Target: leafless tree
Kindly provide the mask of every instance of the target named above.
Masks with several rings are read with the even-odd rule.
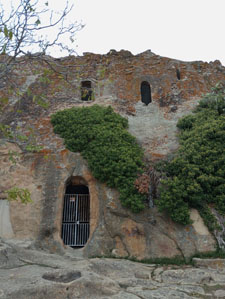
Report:
[[[15,67],[25,62],[29,57],[33,62],[33,58],[41,63],[47,64],[48,68],[53,71],[58,72],[53,59],[46,59],[47,56],[53,48],[64,55],[76,54],[73,43],[76,32],[82,29],[83,25],[76,22],[68,23],[68,15],[72,12],[73,6],[69,4],[69,0],[67,0],[65,7],[60,11],[50,9],[49,4],[46,0],[13,0],[9,10],[0,3],[0,89],[6,87],[16,93],[18,97],[22,99],[23,93],[17,85],[14,79],[17,74],[13,74]],[[4,97],[0,99],[0,133],[2,142],[8,141],[17,143],[16,134],[13,134],[10,126],[4,124],[1,120],[1,116],[4,116],[4,105],[8,106],[8,99]],[[8,199],[15,200],[19,199],[25,203],[30,201],[30,194],[29,190],[14,186],[13,188],[4,191]],[[16,164],[16,158],[18,153],[9,151],[8,155],[13,164]],[[66,78],[67,69],[61,75]],[[28,144],[29,147],[29,139]]]
[[[1,4],[0,9],[0,52],[1,56],[0,67],[0,77],[4,77],[9,71],[16,58],[23,55],[34,55],[40,57],[49,52],[52,48],[57,49],[65,54],[72,54],[76,53],[73,45],[75,33],[80,30],[83,26],[82,24],[76,22],[70,23],[67,22],[68,16],[71,12],[74,6],[69,4],[68,0],[62,11],[55,11],[49,8],[48,2],[43,2],[42,6],[40,0],[19,0],[17,6],[12,5],[9,13]],[[68,44],[72,45],[69,48]]]

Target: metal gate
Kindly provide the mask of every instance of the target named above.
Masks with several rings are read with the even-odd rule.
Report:
[[[68,245],[72,247],[81,247],[85,245],[89,237],[90,227],[90,205],[89,194],[65,194],[64,199],[63,217],[62,224],[62,239],[65,245]]]

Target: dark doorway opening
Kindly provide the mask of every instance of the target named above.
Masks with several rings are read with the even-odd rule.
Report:
[[[152,99],[151,98],[151,91],[150,84],[148,82],[144,81],[141,84],[141,101],[147,105],[150,103],[151,103]]]
[[[83,185],[74,185],[71,183],[67,185],[66,190],[64,197],[63,217],[62,222],[62,232],[61,236],[64,244],[70,246],[74,248],[79,248],[84,246],[88,240],[90,232],[90,201],[89,190],[87,186]]]
[[[92,86],[91,81],[82,81],[81,84],[81,100],[84,101],[88,101],[92,100]]]

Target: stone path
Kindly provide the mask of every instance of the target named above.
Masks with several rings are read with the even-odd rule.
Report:
[[[7,243],[0,240],[0,299],[41,299],[45,298],[64,299],[80,298],[85,299],[99,298],[126,299],[174,298],[225,298],[225,260],[207,260],[195,259],[196,266],[167,266],[149,265],[132,262],[127,260],[111,259],[85,259],[77,257],[70,253],[63,256],[27,249],[9,242]]]

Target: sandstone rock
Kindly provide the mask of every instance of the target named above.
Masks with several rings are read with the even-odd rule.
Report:
[[[135,272],[135,277],[141,279],[149,279],[150,277],[150,273]]]
[[[14,236],[11,223],[10,217],[9,206],[9,202],[6,200],[1,200],[1,197],[0,199],[0,237],[8,238],[12,238]]]
[[[20,260],[18,256],[15,254],[15,250],[10,246],[4,243],[0,240],[0,267],[5,269],[9,269],[13,267],[19,267],[24,265],[24,262]]]
[[[0,252],[0,299],[36,299],[51,298],[62,299],[66,298],[95,299],[100,298],[104,299],[112,298],[116,299],[157,298],[199,298],[203,297],[216,298],[223,298],[225,286],[225,272],[217,269],[207,269],[199,264],[197,268],[189,266],[164,266],[150,265],[132,262],[128,260],[118,259],[75,259],[70,256],[61,256],[22,247],[22,243],[5,241],[1,238],[0,243],[0,248],[4,250]],[[1,256],[9,257],[3,260]]]
[[[193,222],[193,224],[192,225],[196,232],[197,233],[200,235],[210,235],[208,228],[206,227],[204,223],[197,210],[195,209],[191,209],[190,214],[190,218]]]
[[[216,258],[218,259],[211,258],[213,259],[206,259],[194,258],[193,260],[196,266],[198,267],[210,269],[215,269],[219,272],[223,272],[225,269],[225,261],[224,259]]]
[[[214,296],[217,298],[225,298],[225,290],[217,290],[214,292]]]
[[[54,156],[54,160],[46,160],[42,154],[24,157],[15,168],[4,175],[4,179],[0,184],[6,184],[14,181],[20,186],[27,187],[32,193],[32,203],[27,205],[15,202],[10,202],[10,217],[5,219],[6,213],[1,219],[4,230],[10,223],[15,239],[30,240],[38,248],[48,250],[53,253],[57,252],[63,254],[65,248],[61,239],[61,222],[65,184],[69,177],[82,178],[87,182],[91,196],[90,217],[90,237],[82,252],[85,256],[114,255],[120,257],[130,256],[140,259],[159,257],[190,256],[198,251],[202,252],[215,250],[215,240],[201,223],[202,232],[196,224],[184,227],[175,224],[165,215],[158,213],[157,208],[148,208],[143,212],[136,215],[121,206],[118,193],[95,180],[88,169],[87,164],[79,154],[64,151]],[[5,169],[10,169],[12,163],[9,161],[4,164]],[[58,168],[62,164],[66,166]],[[195,210],[195,215],[199,216]]]
[[[154,290],[150,290],[135,288],[129,288],[129,291],[133,293],[134,291],[139,297],[140,298],[148,299],[151,298],[166,298],[164,299],[170,298],[170,299],[174,298],[178,299],[183,298],[193,298],[193,297],[186,294],[186,293],[179,290],[175,290],[171,287],[161,287],[163,288],[158,288]]]
[[[44,147],[39,153],[27,152],[25,142],[18,140],[18,145],[6,141],[0,143],[0,190],[1,198],[5,196],[5,190],[15,186],[28,189],[31,193],[32,203],[26,206],[16,202],[11,202],[8,212],[1,219],[0,236],[14,237],[21,240],[28,240],[37,248],[56,253],[63,254],[68,251],[61,238],[63,205],[63,199],[68,179],[78,183],[85,182],[89,189],[90,197],[90,237],[85,247],[80,253],[86,257],[105,255],[112,255],[120,257],[128,256],[143,259],[155,257],[189,257],[197,252],[213,251],[217,243],[204,225],[197,211],[192,211],[193,224],[185,227],[175,224],[165,215],[158,213],[157,208],[148,208],[147,204],[144,212],[136,216],[120,205],[118,193],[96,180],[91,173],[85,160],[77,153],[72,153],[65,149],[62,139],[54,133],[50,120],[51,114],[57,111],[73,107],[81,107],[96,104],[113,107],[115,111],[126,117],[129,123],[129,130],[144,148],[145,156],[153,161],[159,160],[178,148],[176,124],[179,118],[191,112],[204,92],[208,92],[216,82],[225,80],[225,68],[217,62],[212,63],[196,62],[184,62],[159,56],[147,51],[136,56],[125,50],[118,52],[114,50],[104,56],[87,53],[82,57],[66,57],[56,61],[49,56],[44,57],[49,64],[57,62],[59,72],[69,65],[70,69],[66,82],[55,74],[50,75],[50,81],[45,91],[45,99],[49,106],[45,109],[35,103],[26,91],[29,87],[33,94],[38,95],[44,91],[38,76],[33,75],[32,67],[41,74],[49,66],[37,64],[29,57],[23,57],[27,60],[22,69],[16,63],[12,74],[16,85],[21,87],[23,94],[22,100],[16,94],[8,95],[7,83],[0,91],[0,95],[9,97],[9,103],[1,114],[0,122],[10,126],[12,131],[30,138],[34,135],[37,144]],[[94,101],[81,101],[81,87],[84,80],[89,80],[94,94]],[[151,88],[151,103],[145,105],[141,100],[141,85],[145,81]],[[9,151],[18,152],[15,166],[10,159]]]

